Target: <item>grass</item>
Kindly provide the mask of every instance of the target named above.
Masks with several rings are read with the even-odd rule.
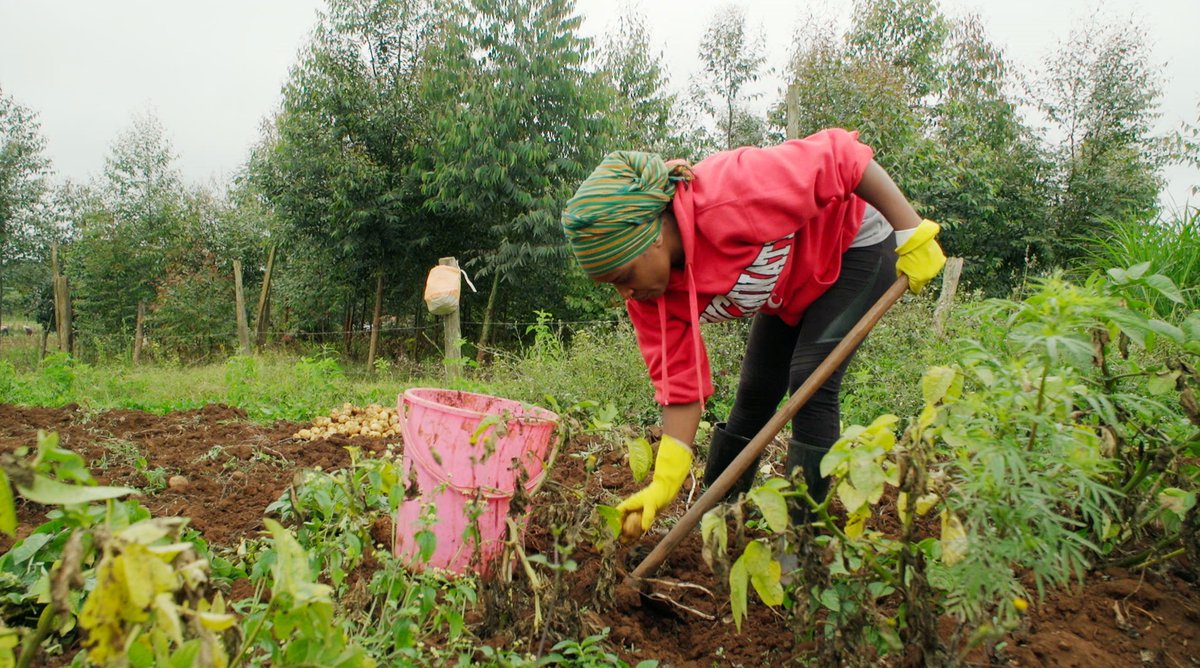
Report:
[[[537,331],[528,349],[500,354],[485,368],[466,368],[462,378],[448,384],[436,359],[422,364],[383,362],[372,372],[340,358],[330,349],[317,349],[302,357],[270,352],[252,357],[236,356],[216,365],[100,363],[84,364],[55,352],[38,361],[37,337],[12,337],[0,347],[0,402],[48,406],[77,404],[89,410],[138,409],[160,414],[221,403],[242,408],[252,420],[267,422],[279,419],[305,421],[345,403],[393,405],[403,389],[416,386],[450,387],[496,395],[563,410],[586,401],[610,410],[621,423],[637,426],[657,424],[660,413],[630,326],[585,329],[566,343],[547,327]],[[843,406],[845,424],[866,424],[885,411],[909,415],[920,407],[919,379],[926,366],[949,359],[949,342],[958,330],[970,327],[952,317],[946,338],[931,338],[928,325],[934,304],[933,295],[904,299],[879,323],[857,355],[844,381]],[[708,402],[707,420],[723,420],[731,406],[748,328],[746,321],[707,326],[703,330],[711,362],[716,393]]]
[[[1108,235],[1098,239],[1089,259],[1089,269],[1125,268],[1150,261],[1152,273],[1160,273],[1172,279],[1183,292],[1185,304],[1176,305],[1160,295],[1146,294],[1146,298],[1152,303],[1159,314],[1168,317],[1200,309],[1200,265],[1200,208],[1190,206],[1177,213],[1149,223],[1136,220],[1117,220],[1108,222]]]

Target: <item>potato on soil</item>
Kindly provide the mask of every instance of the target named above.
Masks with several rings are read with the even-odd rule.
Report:
[[[326,438],[339,434],[349,436],[363,436],[373,438],[390,438],[398,435],[399,422],[394,409],[384,407],[379,404],[371,404],[365,407],[356,406],[350,403],[344,403],[341,407],[331,410],[329,415],[314,417],[310,426],[300,429],[294,434],[295,438],[310,440]]]

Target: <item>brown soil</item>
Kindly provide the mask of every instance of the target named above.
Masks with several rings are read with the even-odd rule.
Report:
[[[662,522],[635,546],[598,549],[588,516],[595,503],[612,503],[637,487],[618,453],[581,438],[560,452],[550,476],[533,501],[527,537],[528,552],[554,555],[554,543],[573,542],[577,569],[541,595],[548,634],[533,629],[527,586],[518,570],[513,583],[485,583],[481,608],[469,617],[472,627],[488,645],[548,649],[560,637],[580,638],[609,628],[614,647],[627,662],[656,657],[665,666],[804,664],[814,645],[797,639],[785,616],[752,600],[740,634],[734,629],[725,588],[702,561],[696,531],[677,548],[644,592],[664,595],[673,602],[636,595],[618,602],[621,581],[663,534]],[[91,412],[73,406],[49,409],[0,405],[0,453],[35,444],[37,430],[58,431],[63,445],[81,454],[102,483],[147,487],[146,469],[186,477],[186,486],[149,493],[141,501],[156,515],[185,515],[212,545],[231,546],[261,530],[265,508],[284,492],[298,470],[320,466],[328,471],[349,464],[346,444],[377,452],[385,448],[383,440],[341,438],[309,442],[291,438],[300,424],[281,422],[270,425],[253,424],[237,409],[219,405],[161,416],[130,410]],[[1200,589],[1172,573],[1107,572],[1092,573],[1083,588],[1054,594],[1032,608],[1025,626],[1009,637],[1003,652],[969,662],[977,665],[1122,667],[1137,666],[1200,667]],[[45,520],[43,506],[19,501],[20,537]],[[249,596],[252,591],[239,581],[233,595]],[[389,522],[379,522],[380,537],[390,534]],[[0,536],[0,550],[10,549],[12,541]],[[700,494],[687,482],[681,495]],[[147,460],[139,471],[137,455]],[[552,527],[564,528],[557,538]]]

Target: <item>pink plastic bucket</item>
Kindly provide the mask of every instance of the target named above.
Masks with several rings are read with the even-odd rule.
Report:
[[[431,388],[411,388],[398,397],[398,411],[404,443],[401,469],[417,484],[418,496],[401,502],[395,518],[394,552],[414,568],[437,567],[459,574],[469,570],[486,573],[491,561],[501,553],[507,532],[506,521],[511,499],[520,480],[528,492],[538,486],[544,474],[544,465],[554,437],[557,415],[544,409],[501,398],[469,392]],[[433,532],[437,544],[429,560],[422,560],[418,533],[426,529]],[[478,545],[468,528],[478,526]],[[477,546],[480,559],[473,563]]]

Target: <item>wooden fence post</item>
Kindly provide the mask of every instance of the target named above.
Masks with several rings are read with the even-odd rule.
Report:
[[[957,257],[952,257],[947,259],[943,274],[942,290],[935,310],[934,319],[935,332],[939,337],[944,334],[945,325],[952,307],[964,262],[963,258]]]
[[[135,334],[132,357],[132,363],[136,366],[139,362],[143,344],[143,328],[145,313],[145,306],[143,301],[139,300],[135,328]]]
[[[55,319],[60,351],[70,353],[72,349],[71,330],[71,311],[69,301],[69,288],[66,276],[57,275],[54,279],[55,311],[56,319]]]
[[[234,259],[233,266],[235,285],[235,295],[237,327],[240,350],[240,354],[249,356],[251,354],[249,330],[246,317],[242,278],[242,268],[241,261]]]
[[[786,139],[795,139],[799,138],[799,103],[798,84],[793,83],[788,86],[786,97]]]
[[[381,320],[382,299],[384,283],[383,274],[381,270],[377,277],[377,282],[369,342],[367,365],[368,371],[373,371],[375,359],[377,351],[379,332]]]
[[[273,243],[269,250],[265,272],[256,311],[256,333],[255,344],[260,350],[265,344],[269,321],[269,295],[276,247]]]
[[[59,351],[70,352],[69,327],[69,311],[66,304],[67,290],[66,292],[65,277],[60,276],[58,258],[58,245],[56,241],[51,247],[52,284],[54,299],[54,319]]]
[[[444,355],[447,380],[458,378],[461,374],[461,364],[462,354],[460,346],[461,334],[460,309],[456,308],[453,312],[444,317]],[[452,257],[439,258],[439,265],[451,266],[457,269],[458,265],[456,258]]]

